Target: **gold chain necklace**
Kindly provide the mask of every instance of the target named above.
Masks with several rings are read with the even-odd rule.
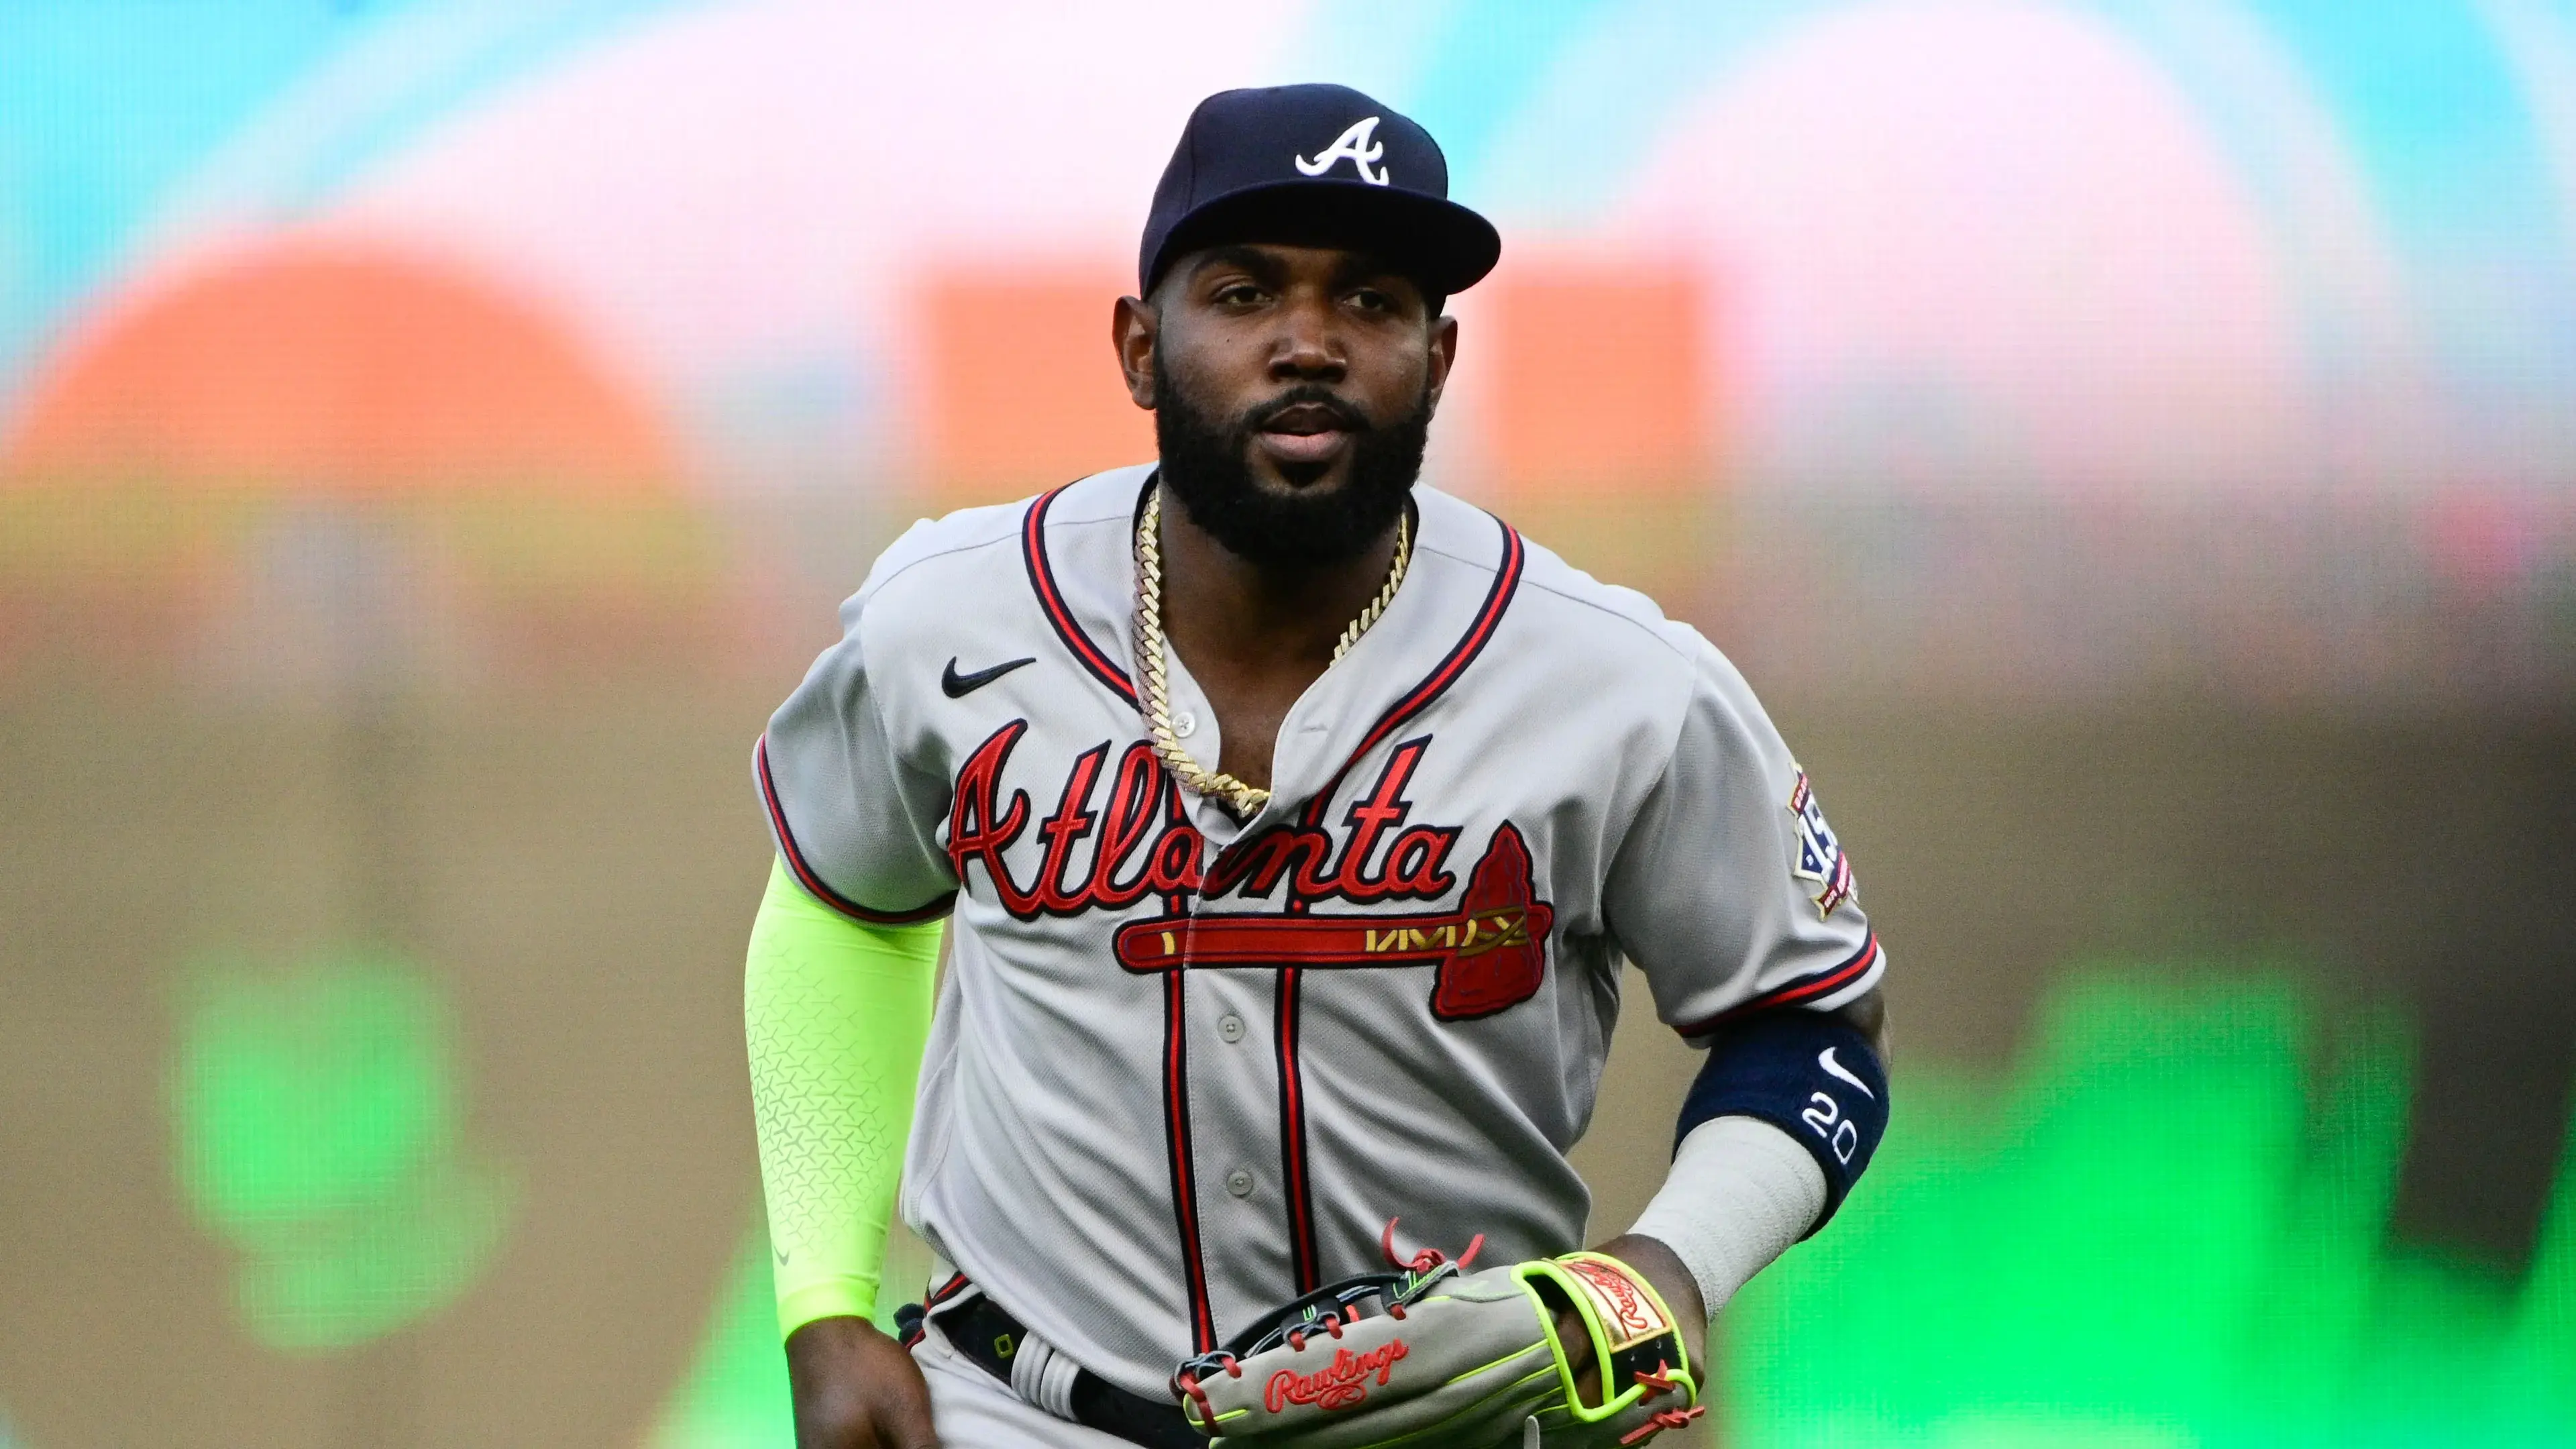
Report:
[[[1204,770],[1180,744],[1172,720],[1168,696],[1167,643],[1161,623],[1161,564],[1159,550],[1160,486],[1153,487],[1138,527],[1135,547],[1139,579],[1135,624],[1137,653],[1143,679],[1142,712],[1153,749],[1183,788],[1200,795],[1216,797],[1240,819],[1251,819],[1269,801],[1270,791],[1249,785],[1228,774]],[[1388,608],[1407,574],[1411,550],[1409,516],[1400,516],[1394,559],[1384,587],[1343,631],[1330,661],[1337,664]]]

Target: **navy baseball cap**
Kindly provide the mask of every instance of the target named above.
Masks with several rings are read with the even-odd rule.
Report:
[[[1171,263],[1193,250],[1238,240],[1353,246],[1383,255],[1437,296],[1461,291],[1489,273],[1499,257],[1500,236],[1485,218],[1448,198],[1448,168],[1439,146],[1422,126],[1356,90],[1328,83],[1224,91],[1205,99],[1193,112],[1155,192],[1140,251],[1140,291],[1149,293]]]

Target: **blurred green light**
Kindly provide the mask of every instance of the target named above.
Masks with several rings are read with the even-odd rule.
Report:
[[[1833,1227],[1755,1281],[1728,1312],[1722,1401],[1742,1445],[2028,1445],[2576,1445],[2576,1152],[2563,1169],[2535,1270],[2521,1289],[2471,1266],[2387,1251],[2384,1239],[2405,1130],[2412,1060],[2403,1031],[2383,1017],[2332,1044],[2282,980],[2102,972],[2077,978],[2046,1004],[2028,1058],[2006,1083],[1930,1069],[1902,1069],[1896,1124],[1869,1179]]]
[[[739,1252],[688,1379],[666,1407],[647,1449],[792,1449],[795,1437],[786,1364],[778,1333],[769,1243],[766,1232],[755,1228]]]
[[[232,961],[199,970],[184,1019],[171,1093],[180,1186],[203,1227],[236,1250],[236,1305],[254,1337],[285,1352],[328,1351],[366,1342],[415,1321],[452,1301],[486,1267],[505,1229],[515,1192],[506,1175],[459,1152],[445,1008],[434,986],[418,972],[388,958],[354,957],[272,972]]]

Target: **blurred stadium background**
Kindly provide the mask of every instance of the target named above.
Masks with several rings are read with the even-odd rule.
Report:
[[[1338,78],[1426,120],[1508,240],[1496,278],[1458,301],[1465,353],[1430,471],[1599,574],[1650,589],[1740,661],[1821,783],[1895,957],[1901,1109],[1880,1168],[1832,1233],[1797,1250],[1728,1316],[1719,1439],[1734,1445],[2576,1445],[2576,946],[2576,4],[2568,0],[1273,0],[1273,4],[605,0],[0,2],[0,1322],[0,1446],[786,1446],[737,1011],[740,947],[765,866],[745,754],[880,544],[911,518],[1144,456],[1151,431],[1118,391],[1104,334],[1152,182],[1189,104],[1223,85]],[[1583,1160],[1615,1231],[1656,1181],[1688,1054],[1632,1011]]]

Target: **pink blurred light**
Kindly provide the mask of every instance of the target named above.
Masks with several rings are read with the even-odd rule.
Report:
[[[2101,23],[2056,7],[1996,0],[1858,6],[1799,29],[1711,94],[1666,135],[1610,229],[1625,236],[1679,239],[1724,275],[1747,460],[1754,480],[2141,490],[2280,486],[2317,454],[2281,267],[2249,196],[2171,83]]]
[[[1119,5],[1006,4],[857,7],[825,0],[767,0],[682,14],[591,52],[458,120],[357,187],[327,225],[435,238],[562,301],[637,363],[683,391],[808,358],[887,362],[885,381],[904,385],[911,280],[929,260],[1020,255],[1052,265],[1130,256],[1151,190],[1189,108],[1216,88],[1277,80],[1271,70],[1304,24],[1297,5],[1247,7],[1227,46],[1156,43],[1151,37],[1205,32],[1225,17],[1189,0],[1129,0]],[[877,422],[899,424],[901,406],[869,410]]]

